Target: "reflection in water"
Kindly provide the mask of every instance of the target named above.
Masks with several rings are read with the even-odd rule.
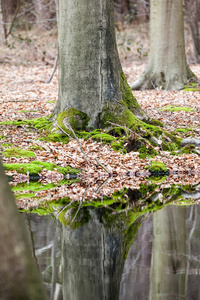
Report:
[[[127,231],[126,229],[131,219],[118,215],[108,215],[108,209],[83,208],[72,227],[63,225],[49,217],[41,217],[30,214],[29,231],[32,235],[33,246],[35,250],[35,255],[46,285],[52,287],[51,299],[79,300],[90,299],[136,300],[175,299],[200,299],[200,217],[200,206],[195,205],[186,207],[172,206],[167,206],[151,215],[143,221],[140,227],[134,222]],[[59,288],[63,283],[63,297]],[[62,252],[59,248],[62,243]],[[127,252],[127,244],[130,250]]]

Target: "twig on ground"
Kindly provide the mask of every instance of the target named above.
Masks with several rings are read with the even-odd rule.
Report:
[[[110,175],[111,175],[110,171],[101,163],[99,161],[96,157],[95,159],[98,164],[99,165]]]
[[[80,142],[75,133],[69,124],[69,127],[72,132],[74,136],[74,137],[75,138],[71,137],[71,135],[67,133],[57,124],[58,128],[65,134],[69,137],[75,139],[77,142],[84,157],[84,158],[88,165],[90,165],[90,164],[86,156],[86,154],[81,145]]]
[[[53,77],[55,72],[58,65],[58,53],[57,53],[54,64],[52,72],[49,77],[46,81],[45,83],[50,83]]]

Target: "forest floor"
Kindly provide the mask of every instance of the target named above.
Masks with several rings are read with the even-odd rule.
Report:
[[[95,159],[98,158],[99,162],[106,167],[113,176],[106,185],[101,187],[101,193],[108,194],[119,188],[128,187],[136,188],[142,183],[149,174],[144,167],[151,165],[152,161],[162,161],[171,173],[166,180],[165,185],[176,182],[183,184],[198,184],[200,181],[200,155],[197,153],[183,154],[179,156],[173,155],[159,147],[155,147],[159,154],[153,158],[149,159],[141,159],[138,152],[132,152],[124,154],[112,150],[110,146],[90,139],[85,141],[81,139],[80,141],[90,163],[90,165],[87,164],[83,155],[76,141],[72,139],[68,144],[64,144],[57,142],[51,142],[39,141],[40,133],[37,131],[30,131],[26,125],[17,127],[14,125],[0,125],[0,150],[2,154],[6,149],[18,147],[29,151],[33,145],[40,146],[38,150],[35,150],[35,157],[24,158],[20,157],[8,157],[2,156],[3,163],[29,163],[34,160],[45,162],[52,162],[59,166],[69,166],[80,169],[82,175],[86,178],[87,184],[92,185],[95,179],[99,183],[109,177],[101,165],[97,163]],[[52,70],[52,66],[48,65],[28,65],[4,63],[0,65],[0,122],[38,118],[50,115],[54,108],[58,95],[58,74],[56,72],[50,84],[45,83]],[[134,95],[143,109],[153,118],[157,119],[164,123],[164,129],[171,132],[175,131],[182,137],[193,137],[200,140],[200,92],[182,91],[163,91],[155,88],[155,90],[133,91]],[[124,71],[129,83],[138,78],[144,69],[145,61],[127,60],[122,60],[122,64]],[[59,193],[67,195],[73,200],[78,197],[82,197],[85,192],[85,184],[83,188],[72,185],[68,186],[62,186],[60,191],[56,188],[57,197]],[[57,181],[62,180],[62,174],[43,170],[41,174],[44,182]],[[8,171],[7,175],[15,175],[16,182],[30,181],[27,174],[22,176],[13,171]],[[190,65],[193,71],[200,79],[200,65]],[[96,194],[96,185],[91,189],[87,190],[87,196],[91,198]],[[49,198],[42,191],[37,193],[37,197]],[[55,189],[51,189],[52,196],[54,199]],[[26,207],[30,205],[27,199]],[[187,109],[180,109],[186,106]],[[200,148],[196,148],[199,152]]]

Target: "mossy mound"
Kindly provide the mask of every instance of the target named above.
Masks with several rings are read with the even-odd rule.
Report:
[[[10,157],[14,157],[18,158],[22,157],[26,158],[27,157],[31,158],[30,157],[34,158],[35,157],[35,153],[33,151],[25,150],[18,148],[9,148],[5,150],[2,154],[3,156],[7,158]]]
[[[93,135],[90,137],[94,140],[105,143],[109,143],[116,140],[114,137],[108,134],[104,133],[101,133]]]
[[[33,161],[29,163],[18,163],[8,164],[4,164],[5,169],[9,171],[16,171],[17,173],[26,174],[29,172],[29,175],[35,177],[33,176],[38,176],[38,174],[42,172],[43,169],[49,170],[51,171],[56,170],[60,173],[65,174],[70,174],[77,173],[81,172],[77,169],[74,169],[68,166],[66,167],[60,167],[55,164],[46,162],[34,161]]]

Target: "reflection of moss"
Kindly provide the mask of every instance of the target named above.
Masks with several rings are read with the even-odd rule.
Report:
[[[18,148],[9,148],[5,150],[2,154],[3,156],[7,158],[8,157],[35,157],[35,153],[33,151],[25,150]]]
[[[79,170],[75,169],[74,169],[68,166],[66,167],[60,167],[55,164],[46,162],[34,161],[33,161],[29,163],[18,163],[8,164],[4,164],[5,169],[11,171],[15,171],[18,173],[26,174],[28,170],[30,176],[35,176],[39,174],[44,169],[50,170],[52,171],[56,169],[57,169],[58,172],[63,174],[76,173],[80,172]]]

